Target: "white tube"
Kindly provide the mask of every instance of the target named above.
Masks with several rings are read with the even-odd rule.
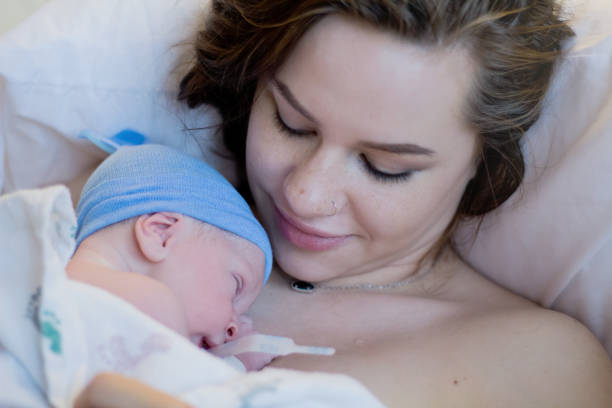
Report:
[[[207,350],[216,356],[223,357],[248,352],[258,352],[276,355],[286,355],[294,353],[321,355],[334,355],[335,349],[330,347],[306,346],[296,345],[292,338],[287,337],[259,334],[252,334]]]

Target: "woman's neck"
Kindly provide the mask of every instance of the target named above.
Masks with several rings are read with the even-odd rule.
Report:
[[[307,293],[316,291],[337,292],[364,292],[368,291],[391,292],[403,292],[417,294],[425,288],[429,291],[432,286],[439,287],[444,285],[450,277],[444,265],[456,256],[451,248],[446,248],[437,256],[432,256],[412,262],[396,262],[377,269],[371,272],[343,276],[323,281],[302,281],[282,272],[283,277],[288,283],[288,287],[298,291]]]

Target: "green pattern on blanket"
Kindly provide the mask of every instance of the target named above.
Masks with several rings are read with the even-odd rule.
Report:
[[[50,346],[50,350],[57,354],[61,354],[61,335],[59,331],[54,327],[52,323],[48,322],[42,322],[41,328],[43,336],[47,338],[51,341]]]
[[[43,336],[44,337],[50,340],[49,349],[56,354],[62,354],[62,343],[61,334],[58,328],[60,324],[59,320],[54,313],[47,310],[43,311],[43,317],[41,320],[40,328]]]

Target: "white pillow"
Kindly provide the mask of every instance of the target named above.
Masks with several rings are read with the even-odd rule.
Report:
[[[111,135],[127,126],[140,131],[155,141],[175,146],[195,155],[201,154],[193,135],[205,142],[217,139],[208,137],[209,131],[183,132],[184,127],[205,126],[219,121],[214,112],[190,111],[176,101],[177,83],[180,78],[182,57],[190,47],[186,42],[195,31],[207,2],[196,0],[171,0],[148,2],[140,0],[55,0],[46,4],[22,24],[0,37],[0,79],[3,155],[1,190],[7,192],[19,188],[40,186],[69,180],[96,164],[105,155],[89,143],[75,138],[85,128],[105,135]],[[231,178],[230,166],[217,156],[211,155],[206,158],[214,162]]]
[[[177,46],[193,34],[207,1],[193,0],[53,0],[22,24],[0,38],[0,130],[2,137],[0,156],[1,187],[3,192],[70,180],[97,163],[104,155],[87,142],[75,138],[82,129],[91,129],[108,136],[128,126],[140,131],[155,141],[176,146],[197,155],[200,149],[184,127],[204,126],[216,123],[219,119],[212,111],[189,111],[175,101],[183,53],[190,45]],[[612,4],[607,0],[593,0],[587,3],[568,3],[575,15],[574,28],[578,34],[568,58],[558,71],[542,117],[526,136],[528,171],[523,188],[501,208],[486,217],[475,244],[462,246],[462,253],[474,267],[497,282],[545,306],[558,309],[580,319],[594,331],[612,355],[612,185],[612,32]],[[205,158],[215,163],[231,180],[234,176],[225,162],[212,154]],[[467,225],[460,230],[459,241],[468,243],[471,227]],[[214,140],[207,131],[197,132],[204,142]]]

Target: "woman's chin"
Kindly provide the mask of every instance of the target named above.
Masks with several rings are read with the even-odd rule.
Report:
[[[312,257],[306,256],[293,256],[289,254],[285,254],[285,256],[277,256],[276,261],[281,271],[293,279],[311,282],[320,282],[332,279],[336,276],[339,269],[330,266],[326,266],[321,262],[313,262]]]

